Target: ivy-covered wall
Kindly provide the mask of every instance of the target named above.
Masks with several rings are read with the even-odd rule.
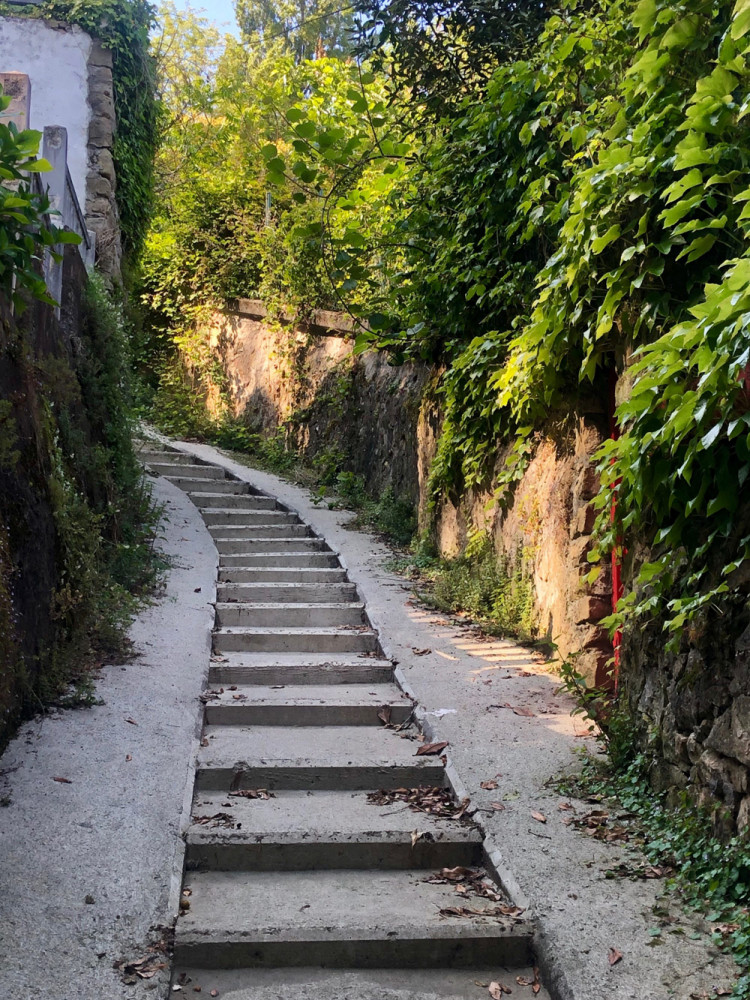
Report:
[[[595,581],[587,581],[598,480],[591,458],[606,433],[606,415],[591,404],[588,411],[570,412],[567,419],[535,435],[524,474],[499,503],[498,496],[508,445],[494,440],[495,474],[484,488],[467,488],[435,498],[430,487],[444,416],[442,397],[434,391],[440,376],[438,367],[412,362],[394,366],[382,352],[355,354],[349,319],[343,313],[313,312],[308,324],[269,322],[261,302],[243,299],[220,314],[208,312],[192,333],[181,338],[181,358],[188,368],[171,384],[174,396],[163,385],[156,410],[164,428],[183,435],[201,433],[216,437],[215,427],[228,419],[235,421],[235,429],[224,436],[241,444],[258,434],[299,455],[328,482],[341,472],[360,476],[372,497],[391,492],[410,501],[418,510],[422,536],[444,557],[461,557],[480,532],[488,537],[501,564],[516,567],[533,587],[539,633],[557,646],[561,656],[575,655],[576,666],[592,682],[605,683],[613,646],[599,621],[611,612],[611,575],[606,567]],[[199,421],[214,420],[214,434]]]
[[[127,351],[122,319],[97,278],[88,278],[76,246],[66,246],[60,320],[51,306],[33,300],[20,317],[0,294],[0,747],[22,717],[51,703],[85,703],[91,696],[91,669],[124,651],[124,628],[134,604],[132,594],[151,584],[154,568],[150,555],[154,510],[133,450],[127,388]]]

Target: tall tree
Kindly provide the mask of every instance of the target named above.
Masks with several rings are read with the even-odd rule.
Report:
[[[547,0],[528,2],[521,0],[354,0],[357,13],[358,53],[369,58],[375,68],[386,67],[395,93],[406,91],[410,97],[439,115],[463,96],[484,88],[492,73],[500,64],[523,56],[540,31],[553,5]]]
[[[354,6],[351,0],[235,0],[236,17],[245,43],[250,48],[268,50],[274,41],[281,40],[285,48],[293,53],[296,63],[324,56],[344,57],[352,52],[354,40]]]

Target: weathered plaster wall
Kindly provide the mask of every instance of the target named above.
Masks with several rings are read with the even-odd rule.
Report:
[[[92,38],[78,27],[56,28],[41,20],[23,18],[1,17],[0,22],[0,72],[23,72],[31,78],[32,86],[30,126],[40,131],[47,125],[63,125],[68,131],[70,172],[81,206],[85,205],[88,168],[88,144],[91,109],[88,98],[89,84],[88,63],[93,44]]]
[[[0,17],[0,72],[21,72],[27,74],[31,81],[30,126],[40,131],[47,125],[65,126],[68,133],[68,165],[74,187],[89,229],[96,234],[97,265],[102,272],[116,278],[120,275],[122,253],[116,199],[116,178],[112,150],[116,125],[111,53],[77,26],[23,17]]]
[[[355,357],[344,330],[330,330],[332,324],[342,325],[342,317],[327,313],[311,328],[271,327],[262,317],[262,305],[243,299],[237,312],[213,316],[209,340],[221,356],[235,415],[253,428],[270,434],[283,425],[289,440],[312,461],[340,461],[341,468],[361,474],[373,494],[390,487],[398,494],[409,498],[419,507],[423,526],[430,522],[441,553],[453,556],[463,552],[471,525],[483,527],[492,536],[497,552],[514,564],[520,559],[534,583],[541,631],[556,643],[563,657],[578,652],[577,666],[591,678],[603,683],[613,648],[597,622],[611,611],[611,576],[606,568],[594,585],[584,585],[594,514],[591,502],[599,486],[590,461],[603,432],[595,415],[577,416],[564,430],[541,439],[526,473],[504,510],[493,500],[492,493],[468,493],[454,503],[445,500],[434,515],[427,512],[427,483],[440,431],[441,410],[428,391],[438,372],[421,365],[390,366],[383,356],[374,352]],[[217,388],[208,405],[218,413],[220,402]],[[498,470],[504,456],[498,453]]]

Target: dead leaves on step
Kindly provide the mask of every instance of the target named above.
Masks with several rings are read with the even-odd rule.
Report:
[[[168,968],[167,956],[171,948],[171,932],[164,928],[157,928],[166,932],[156,943],[148,945],[146,953],[136,959],[120,959],[113,962],[112,968],[120,974],[124,985],[134,985],[140,980],[149,980],[154,978],[159,972]]]
[[[533,979],[529,980],[527,977],[519,976],[516,977],[516,983],[521,986],[531,987],[533,994],[536,995],[541,991],[541,983],[539,977],[539,969],[534,966],[533,973]]]
[[[227,794],[231,797],[239,797],[249,799],[267,800],[276,797],[273,792],[263,788],[257,789],[239,789],[231,791]]]
[[[521,908],[506,904],[502,904],[483,908],[460,906],[443,907],[439,911],[440,916],[449,917],[460,917],[464,918],[477,916],[482,917],[507,917],[518,918],[524,912]]]
[[[424,813],[442,819],[460,820],[464,818],[470,804],[469,798],[465,798],[459,803],[455,802],[450,791],[443,787],[420,786],[415,788],[382,789],[367,794],[367,801],[373,805],[385,806],[400,802],[406,804],[412,811]]]
[[[502,1000],[502,996],[512,994],[512,989],[496,981],[492,981],[488,987],[488,992],[492,1000]]]
[[[422,744],[417,750],[415,756],[439,755],[449,745],[448,741],[443,741],[439,742]]]
[[[456,893],[466,898],[473,895],[488,899],[493,902],[500,902],[504,900],[503,894],[498,891],[483,869],[460,866],[445,868],[423,880],[428,884],[449,884],[454,886]]]

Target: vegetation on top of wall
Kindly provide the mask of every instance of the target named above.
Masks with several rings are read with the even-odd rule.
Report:
[[[227,42],[194,134],[207,151],[193,184],[224,155],[229,170],[273,191],[279,229],[235,245],[261,268],[259,286],[312,303],[321,297],[320,273],[305,265],[317,255],[334,300],[359,318],[357,346],[441,364],[445,418],[431,482],[433,497],[491,484],[499,451],[508,456],[500,488],[523,471],[538,428],[576,405],[607,408],[613,374],[636,378],[634,390],[617,412],[623,434],[599,452],[603,480],[600,552],[622,545],[630,552],[629,578],[637,580],[611,625],[658,613],[678,640],[685,625],[728,592],[745,593],[750,538],[740,497],[750,465],[750,419],[747,400],[747,268],[748,46],[750,18],[745,0],[565,0],[522,56],[497,67],[482,93],[453,103],[439,122],[406,117],[387,102],[384,80],[366,68],[325,60],[296,66],[289,56],[247,53]],[[609,525],[608,504],[617,490],[617,522]],[[192,297],[208,286],[200,277],[189,286]],[[188,181],[185,175],[171,182],[176,197]],[[643,567],[632,561],[648,548],[653,552]],[[145,293],[152,304],[163,294],[159,286]],[[261,271],[272,261],[273,281]]]
[[[0,743],[9,737],[17,720],[50,704],[90,703],[93,696],[92,668],[128,653],[127,628],[139,601],[153,590],[162,567],[153,549],[158,515],[132,444],[133,419],[128,380],[128,333],[123,313],[96,274],[86,281],[75,356],[67,353],[62,341],[49,350],[30,312],[21,326],[4,329],[0,368],[3,383],[22,385],[3,414],[3,452],[0,464],[0,617],[10,627],[4,639],[8,656],[0,673]],[[29,556],[30,532],[36,530],[32,560]],[[28,621],[37,621],[38,633],[28,634]]]
[[[117,201],[124,248],[132,258],[137,257],[145,237],[153,201],[153,165],[160,132],[159,107],[155,95],[155,71],[149,51],[149,33],[154,24],[156,7],[145,0],[41,0],[33,5],[21,6],[0,2],[0,14],[17,17],[44,18],[77,25],[102,42],[113,54],[113,77],[117,124],[113,153],[117,175]]]

